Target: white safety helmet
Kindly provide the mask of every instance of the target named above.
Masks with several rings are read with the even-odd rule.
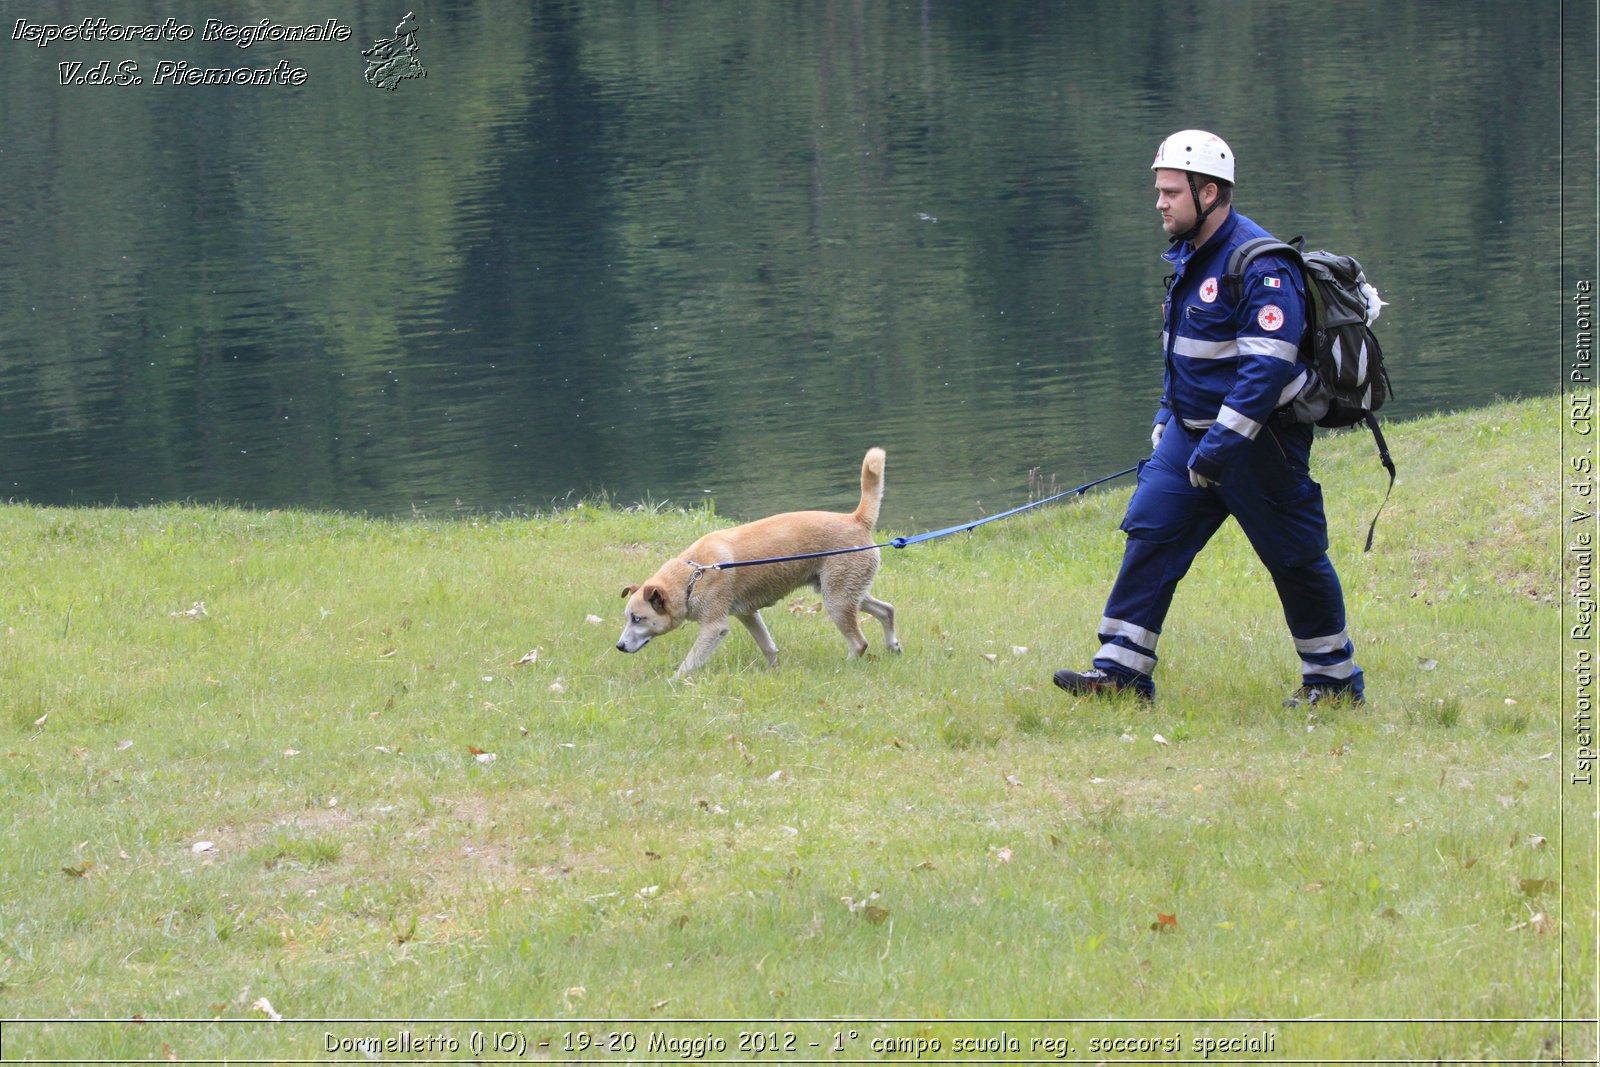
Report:
[[[1173,169],[1218,179],[1232,184],[1234,180],[1234,156],[1228,145],[1218,135],[1202,130],[1191,129],[1177,132],[1165,139],[1159,146],[1151,169]]]

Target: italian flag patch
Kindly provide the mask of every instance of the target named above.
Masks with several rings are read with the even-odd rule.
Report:
[[[1281,280],[1274,276],[1264,276],[1261,283],[1268,288],[1277,289],[1281,289]]]

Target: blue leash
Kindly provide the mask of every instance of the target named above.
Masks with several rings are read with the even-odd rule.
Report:
[[[705,570],[722,569],[796,561],[864,551],[888,547],[899,549],[959,532],[969,532],[979,526],[1015,515],[1069,496],[1081,495],[1089,489],[1135,472],[1139,467],[1134,466],[1049,497],[975,521],[907,537],[897,537],[883,543],[788,556],[736,561],[702,565],[687,561],[696,571],[696,575]]]

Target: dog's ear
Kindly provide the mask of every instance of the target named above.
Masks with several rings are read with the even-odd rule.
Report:
[[[662,590],[659,586],[652,585],[646,588],[646,598],[656,613],[666,615],[666,606],[665,597]]]
[[[640,588],[637,584],[629,584],[622,589],[621,596],[623,598],[627,598]]]

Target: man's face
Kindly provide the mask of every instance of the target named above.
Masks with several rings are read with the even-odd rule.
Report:
[[[1161,216],[1163,229],[1171,237],[1187,232],[1196,223],[1197,211],[1189,186],[1187,172],[1171,169],[1159,169],[1155,172],[1156,207]]]

